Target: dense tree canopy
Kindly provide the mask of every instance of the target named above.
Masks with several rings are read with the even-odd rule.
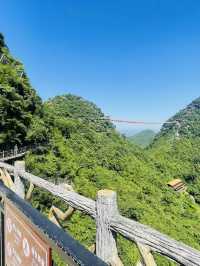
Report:
[[[20,145],[25,142],[26,137],[28,129],[31,123],[33,116],[41,113],[42,104],[40,99],[30,85],[27,77],[24,72],[23,66],[17,60],[13,59],[8,50],[5,46],[4,41],[2,36],[0,34],[0,52],[1,56],[3,55],[2,61],[0,63],[0,148],[4,148],[12,146],[16,144]]]
[[[0,49],[3,47],[5,47],[4,37],[2,33],[0,33]]]

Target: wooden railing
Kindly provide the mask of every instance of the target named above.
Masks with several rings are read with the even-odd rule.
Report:
[[[108,264],[118,266],[123,264],[118,255],[116,241],[116,236],[118,233],[137,244],[141,255],[141,261],[136,265],[145,265],[149,266],[156,265],[151,251],[156,252],[167,257],[181,265],[187,265],[195,266],[200,265],[200,252],[157,231],[150,227],[124,217],[119,213],[117,205],[117,196],[115,192],[110,190],[102,190],[97,193],[96,201],[78,194],[70,189],[70,186],[62,184],[57,185],[25,171],[23,162],[16,162],[14,166],[1,162],[0,163],[0,167],[2,170],[14,175],[14,182],[5,178],[3,181],[14,191],[23,198],[29,198],[35,186],[42,188],[50,192],[54,195],[59,197],[70,206],[70,209],[64,214],[58,209],[54,207],[50,210],[57,214],[57,218],[65,219],[72,215],[74,210],[78,210],[92,217],[96,222],[96,255]],[[25,195],[23,180],[24,179],[30,182],[30,186],[28,191]],[[54,221],[56,224],[57,220]]]
[[[0,262],[0,266],[28,266],[32,265],[43,266],[57,266],[61,264],[53,254],[57,254],[62,261],[69,266],[89,266],[93,265],[98,266],[106,266],[107,264],[89,251],[75,239],[71,237],[69,233],[60,228],[47,219],[44,215],[34,208],[31,205],[8,188],[0,180]]]

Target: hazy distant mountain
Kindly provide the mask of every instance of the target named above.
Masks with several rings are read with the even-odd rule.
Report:
[[[153,140],[156,134],[153,130],[147,129],[148,130],[144,130],[132,136],[128,137],[129,140],[134,143],[144,148],[145,147],[147,147]]]

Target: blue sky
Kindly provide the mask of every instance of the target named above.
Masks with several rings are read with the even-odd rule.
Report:
[[[5,36],[8,45],[12,53],[24,63],[32,84],[42,98],[46,99],[59,94],[70,93],[76,94],[94,102],[108,115],[118,118],[151,121],[164,121],[195,98],[200,95],[200,0],[169,0],[165,1],[159,0],[103,0],[99,1],[79,0],[75,1],[61,0],[54,1],[40,0],[7,0],[1,2],[0,30]]]

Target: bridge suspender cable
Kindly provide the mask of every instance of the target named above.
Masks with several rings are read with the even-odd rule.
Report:
[[[80,116],[76,118],[84,118],[88,120],[94,121],[108,121],[116,123],[120,123],[141,125],[156,125],[169,124],[173,124],[180,125],[180,121],[176,120],[170,121],[149,121],[133,120],[123,119],[113,118],[109,117],[95,118],[84,116]],[[71,116],[70,118],[72,118]]]
[[[142,121],[128,120],[118,119],[108,118],[109,121],[119,123],[135,124],[146,125],[154,125],[169,124],[177,124],[180,122],[176,120],[174,121],[158,122],[152,122]]]
[[[180,124],[180,122],[179,120],[163,121],[149,121],[135,120],[123,119],[115,118],[108,116],[97,118],[89,116],[87,116],[81,115],[83,116],[72,117],[74,116],[69,116],[69,118],[74,119],[87,119],[89,122],[90,120],[94,122],[97,121],[108,121],[116,123],[122,123],[133,124],[150,125],[154,125],[171,124]]]

